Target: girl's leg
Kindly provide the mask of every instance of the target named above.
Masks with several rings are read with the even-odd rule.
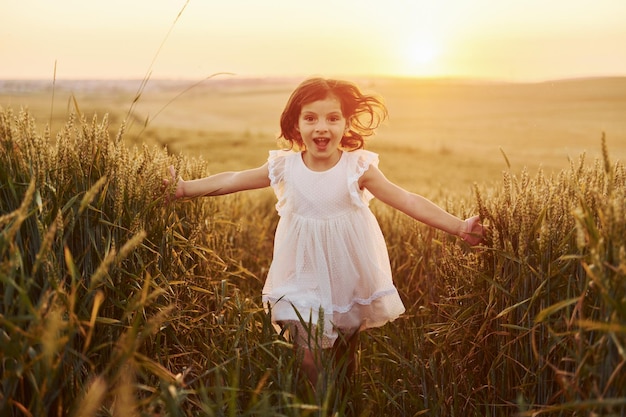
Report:
[[[302,323],[294,321],[280,323],[286,328],[293,343],[296,354],[301,358],[300,365],[300,369],[310,382],[315,389],[318,379],[324,368],[323,360],[329,352],[331,355],[331,359],[336,370],[345,370],[346,379],[348,379],[354,374],[357,364],[356,356],[359,340],[359,329],[339,329],[339,338],[333,343],[321,335],[316,334],[316,326],[312,325],[310,329],[306,328]]]
[[[310,382],[313,388],[315,388],[321,372],[323,368],[321,354],[321,350],[315,339],[316,333],[316,327],[313,325],[311,329],[307,329],[302,323],[294,321],[289,321],[280,324],[289,331],[289,336],[294,346],[294,350],[298,358],[300,358],[300,369]]]
[[[300,366],[302,371],[306,376],[314,389],[317,385],[318,378],[321,372],[322,366],[320,362],[319,353],[313,351],[307,346],[300,346],[296,343],[294,348],[302,353],[302,358]]]
[[[333,346],[333,354],[335,366],[338,370],[340,366],[345,366],[346,373],[346,377],[350,378],[355,373],[357,365],[357,360],[356,356],[359,340],[359,329],[352,329],[344,331],[340,331],[340,335]]]

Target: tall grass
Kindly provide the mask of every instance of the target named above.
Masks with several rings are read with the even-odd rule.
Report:
[[[611,162],[603,139],[603,159],[587,164],[583,156],[558,176],[505,172],[500,185],[490,189],[477,186],[472,199],[444,202],[448,210],[463,217],[478,211],[490,228],[487,244],[478,251],[377,204],[373,205],[387,239],[396,281],[408,312],[395,322],[361,335],[360,366],[347,396],[336,385],[342,375],[328,373],[325,381],[327,389],[311,392],[305,388],[290,344],[274,330],[259,300],[263,279],[269,265],[276,220],[273,198],[269,190],[168,205],[159,190],[166,166],[173,163],[186,178],[208,174],[203,160],[170,155],[158,148],[126,146],[123,126],[115,137],[109,137],[107,120],[69,118],[63,130],[53,139],[46,128],[40,133],[28,113],[0,110],[0,317],[1,415],[149,416],[386,415],[502,416],[507,415],[626,415],[626,288],[625,239],[626,174],[622,164]]]

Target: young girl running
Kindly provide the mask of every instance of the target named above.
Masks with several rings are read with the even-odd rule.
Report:
[[[363,149],[365,140],[387,116],[387,109],[381,100],[374,96],[363,94],[357,86],[349,82],[329,79],[314,78],[305,81],[294,90],[280,118],[281,136],[291,144],[291,149],[270,151],[268,161],[260,167],[237,172],[225,172],[194,180],[179,179],[173,167],[169,168],[172,180],[176,182],[174,198],[183,198],[221,195],[272,186],[277,198],[276,208],[280,217],[275,237],[273,258],[263,290],[262,301],[269,308],[274,322],[289,332],[295,345],[303,355],[301,368],[315,387],[321,369],[318,350],[333,350],[337,358],[347,355],[348,370],[353,370],[358,331],[380,326],[399,317],[404,311],[404,306],[393,283],[386,244],[378,223],[368,206],[371,199],[375,198],[423,223],[460,237],[472,246],[481,242],[483,229],[477,216],[462,221],[423,197],[409,192],[389,181],[378,168],[378,155]]]

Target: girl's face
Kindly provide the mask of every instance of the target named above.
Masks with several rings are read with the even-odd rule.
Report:
[[[343,115],[340,102],[335,96],[328,96],[327,98],[309,103],[302,106],[296,129],[300,134],[305,147],[306,154],[305,163],[307,158],[313,163],[326,162],[332,164],[336,163],[342,137],[347,131],[349,127],[349,122]]]

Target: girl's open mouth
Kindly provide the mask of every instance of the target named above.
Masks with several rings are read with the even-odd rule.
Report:
[[[325,148],[328,144],[330,141],[330,139],[328,138],[317,138],[313,140],[316,145],[320,148]]]

